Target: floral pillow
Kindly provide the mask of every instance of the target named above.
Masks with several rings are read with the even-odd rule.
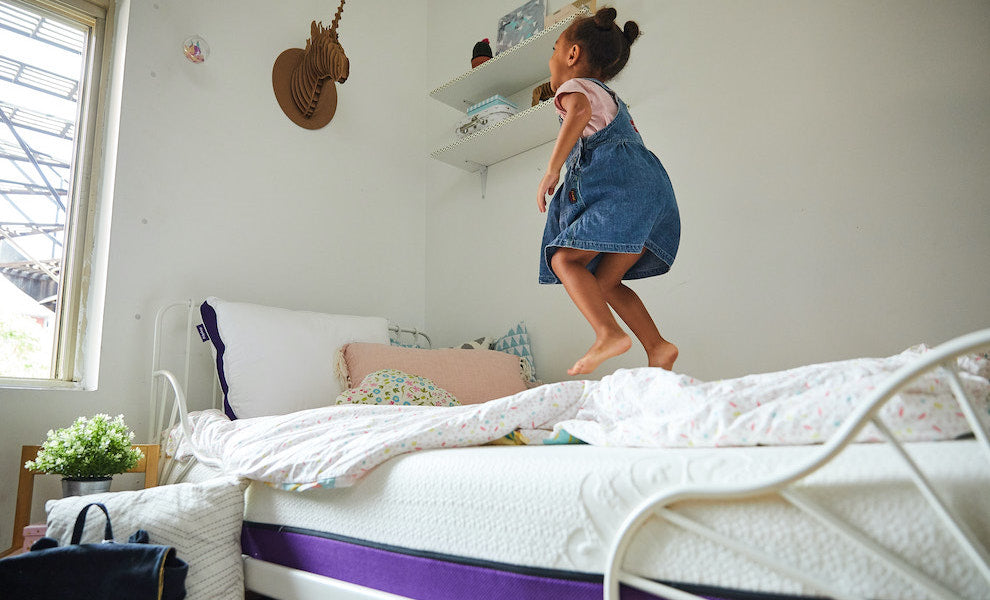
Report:
[[[460,404],[454,396],[427,378],[409,374],[395,369],[382,369],[367,375],[357,387],[345,391],[337,397],[336,404],[407,405],[446,407],[459,406]]]

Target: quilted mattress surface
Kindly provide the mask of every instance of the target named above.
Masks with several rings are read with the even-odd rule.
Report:
[[[820,446],[695,449],[639,449],[575,446],[492,446],[426,451],[403,455],[378,466],[354,487],[289,492],[254,483],[248,488],[246,521],[282,525],[448,556],[503,564],[601,574],[608,547],[624,516],[649,494],[684,482],[746,482],[807,460]],[[889,445],[854,444],[799,485],[800,494],[844,518],[964,598],[986,598],[988,587],[911,483],[909,471]],[[722,533],[776,555],[804,571],[814,573],[851,593],[869,597],[926,598],[925,594],[881,563],[777,497],[765,497],[732,503],[682,503],[677,510]],[[813,595],[817,592],[698,536],[654,519],[638,533],[625,561],[627,570],[654,579],[752,591]],[[909,443],[906,448],[938,490],[979,539],[990,540],[990,466],[975,441]],[[208,470],[198,466],[188,478],[206,478]]]

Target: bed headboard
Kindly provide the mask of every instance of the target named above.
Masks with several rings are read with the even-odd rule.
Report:
[[[199,301],[188,300],[166,303],[157,312],[155,321],[149,397],[149,420],[147,441],[156,442],[161,432],[174,426],[178,421],[177,409],[172,405],[170,414],[165,414],[169,407],[168,396],[172,391],[173,385],[179,388],[184,395],[189,410],[201,410],[209,408],[221,409],[224,401],[208,339],[200,330],[202,320]],[[416,328],[405,327],[389,322],[389,336],[395,344],[425,348],[432,348],[432,340],[426,333]],[[153,375],[162,371],[168,371],[174,378],[174,383],[167,381],[165,377]]]
[[[210,356],[210,350],[206,345],[193,341],[195,326],[199,321],[198,306],[191,300],[177,301],[163,305],[156,314],[154,332],[151,373],[167,370],[175,376],[176,383],[190,403],[190,410],[220,407],[221,394]],[[150,383],[148,441],[155,442],[163,430],[174,425],[177,419],[174,404],[171,417],[166,416],[167,396],[171,391],[170,386],[164,378],[153,376]]]

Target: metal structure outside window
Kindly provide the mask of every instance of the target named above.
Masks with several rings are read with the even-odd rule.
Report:
[[[17,335],[0,335],[0,378],[10,378],[73,381],[77,374],[74,365],[79,320],[78,303],[83,292],[72,282],[81,247],[87,244],[85,209],[91,192],[83,182],[88,181],[94,134],[77,135],[92,117],[101,82],[102,29],[106,21],[103,7],[83,1],[0,0],[0,306],[0,327]],[[19,339],[27,350],[9,348],[12,339]]]

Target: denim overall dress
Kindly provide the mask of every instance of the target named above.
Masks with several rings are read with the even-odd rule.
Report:
[[[610,253],[637,253],[647,250],[622,279],[635,279],[665,274],[673,264],[680,242],[680,218],[672,186],[661,162],[645,145],[634,125],[625,103],[611,90],[598,80],[590,79],[610,93],[619,108],[616,117],[605,127],[589,136],[578,139],[565,162],[566,174],[549,205],[542,243],[539,282],[543,284],[562,283],[550,267],[550,260],[557,248],[564,247]],[[600,253],[586,266],[593,274],[601,257]]]

